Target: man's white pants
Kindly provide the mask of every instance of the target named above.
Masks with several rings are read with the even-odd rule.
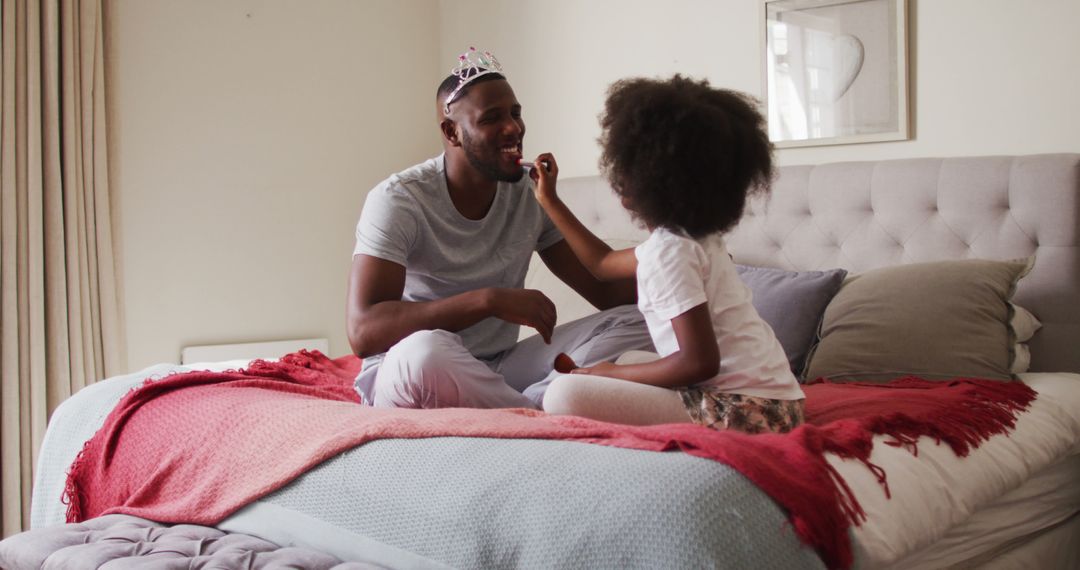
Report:
[[[555,327],[550,346],[537,334],[490,359],[482,360],[475,357],[463,346],[457,334],[443,330],[421,330],[401,340],[379,359],[366,362],[356,381],[357,390],[367,402],[379,407],[432,408],[451,407],[498,408],[515,407],[540,408],[547,385],[560,374],[552,370],[555,355],[565,351],[579,366],[590,366],[602,361],[610,361],[630,350],[654,350],[642,315],[634,305],[624,305]]]

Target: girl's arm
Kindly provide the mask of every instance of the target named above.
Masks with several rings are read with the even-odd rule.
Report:
[[[538,156],[529,174],[535,182],[535,193],[536,199],[563,235],[573,252],[596,279],[603,281],[610,281],[635,277],[637,262],[633,249],[614,250],[586,228],[557,196],[556,187],[558,168],[552,153],[545,153]]]
[[[677,388],[695,384],[713,377],[719,372],[720,354],[707,303],[703,303],[671,319],[672,325],[680,350],[659,360],[642,364],[620,365],[604,362],[591,367],[572,370],[576,374],[591,374],[615,378],[667,388]]]

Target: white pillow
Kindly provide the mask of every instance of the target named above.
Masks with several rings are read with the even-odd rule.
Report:
[[[1014,345],[1014,359],[1010,369],[1013,374],[1019,374],[1027,372],[1030,365],[1030,358],[1031,360],[1030,350],[1027,344],[1023,343],[1018,343]]]
[[[1042,326],[1040,321],[1029,311],[1011,302],[1010,305],[1013,310],[1013,316],[1010,322],[1016,336],[1016,341],[1019,343],[1027,342]]]
[[[1030,349],[1026,343],[1042,325],[1040,321],[1029,311],[1017,305],[1010,303],[1013,312],[1013,316],[1010,322],[1015,334],[1017,343],[1013,347],[1015,356],[1010,369],[1013,374],[1027,373],[1031,361]]]

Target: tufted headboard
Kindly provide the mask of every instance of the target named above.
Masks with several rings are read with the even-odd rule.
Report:
[[[781,167],[769,198],[751,203],[739,225],[728,235],[729,248],[738,263],[796,270],[843,268],[856,273],[887,265],[964,258],[1006,259],[1036,255],[1035,269],[1021,282],[1013,301],[1033,312],[1044,325],[1031,341],[1031,371],[1080,372],[1080,154],[912,159]],[[627,247],[646,238],[646,232],[631,222],[604,180],[596,176],[560,180],[558,193],[589,228],[616,247]],[[534,262],[526,285],[546,291],[558,305],[560,323],[584,315],[592,308]]]

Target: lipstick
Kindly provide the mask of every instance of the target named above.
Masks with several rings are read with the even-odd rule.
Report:
[[[577,365],[570,356],[564,353],[559,353],[554,360],[554,370],[563,374],[568,374],[578,367]]]
[[[520,166],[531,169],[536,169],[536,163],[528,161],[519,161]],[[549,164],[545,161],[541,161],[541,165],[543,166],[545,170],[549,169]]]

